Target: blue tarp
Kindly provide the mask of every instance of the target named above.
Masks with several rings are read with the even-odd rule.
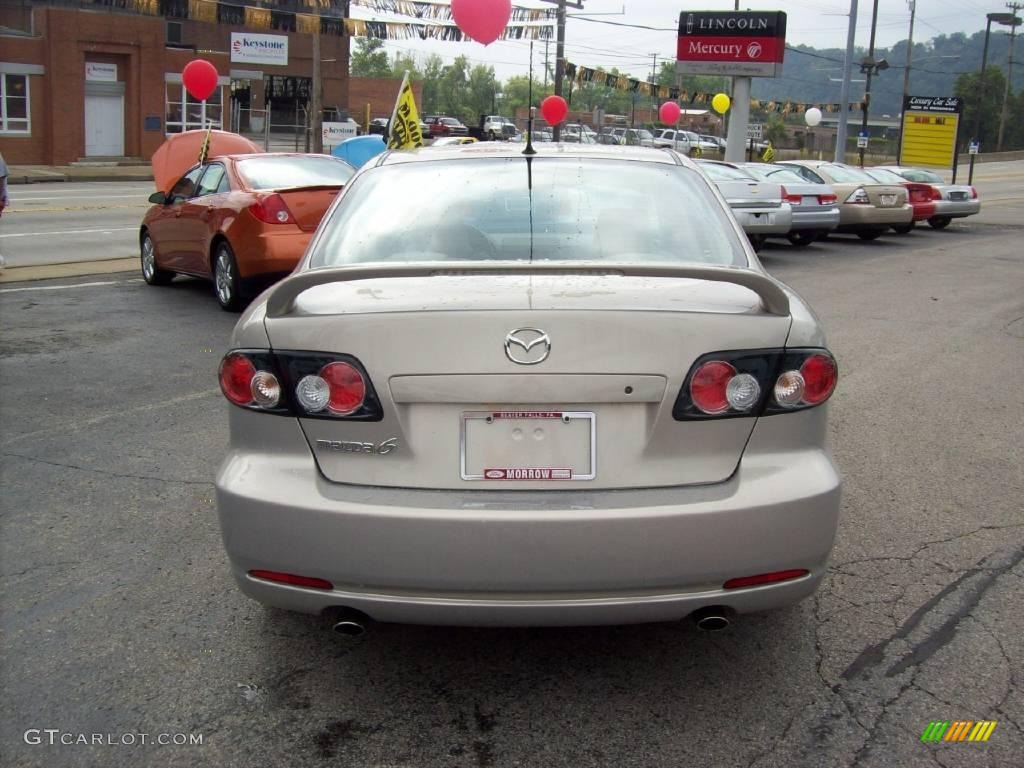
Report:
[[[358,169],[369,160],[385,151],[386,145],[380,135],[365,135],[348,139],[335,146],[331,154],[345,160]]]

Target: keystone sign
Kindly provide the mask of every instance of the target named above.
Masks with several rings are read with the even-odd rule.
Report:
[[[786,14],[782,12],[683,11],[680,16],[677,56],[677,73],[682,74],[697,74],[751,77],[755,76],[774,77],[781,75],[785,48]]]
[[[246,63],[276,65],[288,65],[288,36],[244,33],[231,33],[230,52],[230,62],[235,63]]]

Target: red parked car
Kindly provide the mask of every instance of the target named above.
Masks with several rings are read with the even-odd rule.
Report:
[[[929,184],[909,181],[892,171],[881,168],[864,168],[865,172],[880,183],[891,184],[900,184],[908,189],[908,201],[913,207],[913,218],[910,223],[891,227],[897,234],[907,234],[913,229],[918,221],[927,221],[936,215],[936,201],[941,200],[941,192]]]

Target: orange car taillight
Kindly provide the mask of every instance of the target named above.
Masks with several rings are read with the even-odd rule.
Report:
[[[273,193],[259,197],[255,203],[249,206],[249,211],[259,220],[268,224],[294,224],[295,220],[280,194]]]
[[[788,412],[820,405],[830,397],[837,383],[838,369],[835,360],[826,349],[769,349],[712,353],[699,358],[691,368],[678,395],[673,410],[675,420],[699,420],[767,415]]]
[[[383,416],[379,400],[362,365],[351,355],[298,352],[272,352],[264,350],[236,350],[227,354],[221,362],[219,377],[222,392],[231,403],[242,408],[273,414],[318,418],[380,421]]]

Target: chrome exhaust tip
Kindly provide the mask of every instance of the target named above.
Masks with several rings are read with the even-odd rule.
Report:
[[[698,629],[708,632],[712,632],[721,631],[729,627],[732,621],[731,616],[732,611],[728,608],[717,606],[709,606],[696,611],[690,615]]]
[[[347,638],[354,639],[364,636],[373,624],[373,620],[361,612],[354,609],[344,608],[337,608],[327,610],[329,624],[334,632]]]

